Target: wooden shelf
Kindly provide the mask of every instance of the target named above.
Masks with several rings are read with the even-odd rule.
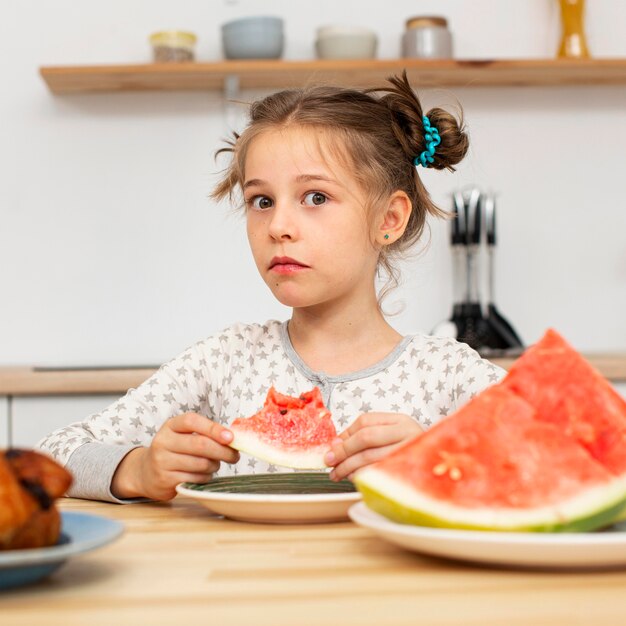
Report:
[[[391,60],[307,61],[259,60],[255,61],[225,61],[209,63],[200,63],[42,67],[39,72],[53,93],[60,94],[131,91],[224,90],[228,80],[235,79],[237,88],[281,88],[302,86],[314,82],[321,82],[358,87],[371,87],[383,84],[386,77],[406,69],[412,84],[418,87],[445,87],[595,85],[626,84],[626,59],[599,59],[577,60],[550,59],[522,60],[441,60],[389,59]]]
[[[156,368],[146,366],[131,368],[83,368],[79,369],[49,368],[37,369],[27,366],[22,367],[0,367],[0,396],[80,395],[101,394],[124,394],[129,388],[138,386],[155,372]],[[584,355],[587,360],[607,378],[613,382],[626,381],[626,353]],[[492,358],[492,362],[506,369],[510,367],[515,359],[509,358]]]
[[[622,382],[626,381],[626,354],[615,353],[601,354],[587,354],[583,355],[603,376],[612,382]],[[489,360],[503,368],[508,370],[516,359],[514,358],[490,358]]]
[[[137,387],[155,372],[157,368],[122,368],[108,369],[104,368],[66,369],[38,369],[30,367],[0,367],[0,396],[32,396],[55,395],[85,395],[102,394],[123,395],[130,387]]]

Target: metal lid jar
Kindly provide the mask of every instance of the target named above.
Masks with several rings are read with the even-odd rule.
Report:
[[[439,16],[415,16],[406,20],[406,30],[403,35],[402,42],[402,53],[405,58],[441,59],[453,57],[453,48],[452,35],[448,27],[447,19]]]

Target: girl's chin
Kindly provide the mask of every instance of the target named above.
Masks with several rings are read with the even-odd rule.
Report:
[[[277,300],[283,305],[292,308],[304,308],[314,306],[323,302],[328,298],[316,298],[309,294],[295,293],[280,289],[274,289],[270,286],[271,291]]]
[[[277,300],[283,305],[293,309],[310,307],[321,303],[321,301],[312,301],[311,299],[299,298],[289,298],[277,297]]]

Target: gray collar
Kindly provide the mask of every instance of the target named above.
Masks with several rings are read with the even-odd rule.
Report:
[[[333,384],[363,379],[376,374],[390,366],[393,362],[397,360],[404,351],[408,345],[413,340],[413,336],[404,336],[392,351],[384,358],[380,361],[364,369],[337,376],[331,376],[324,373],[313,371],[300,357],[295,350],[291,342],[288,331],[288,321],[285,321],[280,324],[280,336],[283,347],[288,357],[301,373],[309,380],[316,381],[327,382]]]

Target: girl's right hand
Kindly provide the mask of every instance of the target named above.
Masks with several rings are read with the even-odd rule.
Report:
[[[171,418],[165,422],[155,436],[149,448],[136,448],[126,455],[118,467],[112,480],[111,489],[114,496],[120,499],[142,497],[157,500],[170,500],[176,495],[175,486],[182,482],[205,483],[218,470],[221,462],[236,463],[239,459],[239,453],[228,445],[233,439],[232,432],[202,415],[190,412]]]

